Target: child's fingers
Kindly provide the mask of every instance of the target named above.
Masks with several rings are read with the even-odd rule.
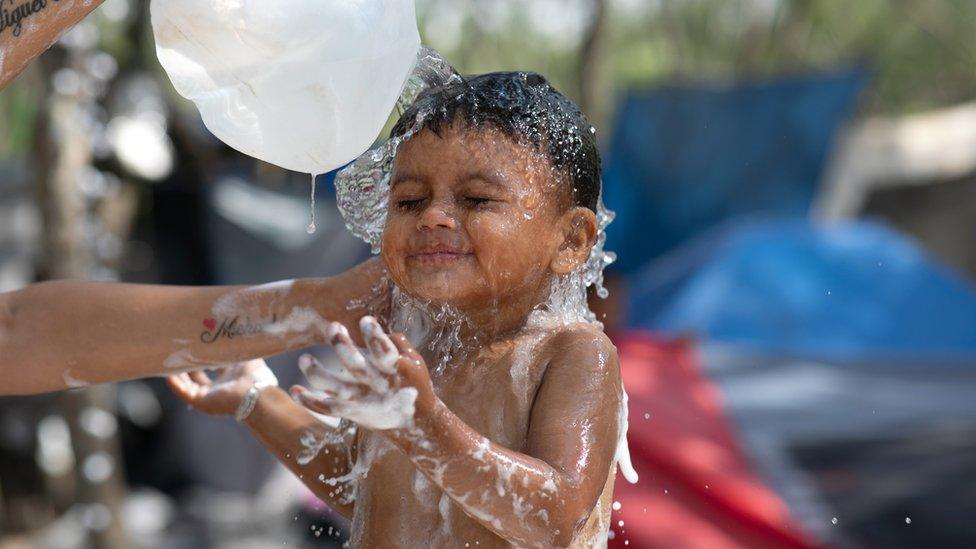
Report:
[[[321,398],[336,399],[348,399],[352,393],[352,391],[348,389],[338,388],[328,388],[309,390],[305,388],[308,394],[317,396]]]
[[[369,361],[382,372],[389,375],[396,374],[396,362],[400,354],[392,341],[388,337],[374,317],[365,315],[360,322],[360,328],[369,353]]]
[[[366,360],[359,352],[344,326],[339,325],[339,330],[335,338],[333,338],[333,344],[340,359],[353,374],[360,377],[357,373],[365,372],[366,368]]]
[[[325,366],[314,356],[306,353],[299,358],[298,366],[300,370],[313,387],[318,388],[318,386],[332,386],[338,384],[345,384],[358,383],[355,377],[345,370],[336,370]]]
[[[340,342],[335,345],[336,351],[340,359],[349,371],[351,375],[355,377],[358,383],[370,387],[372,390],[383,393],[389,389],[389,381],[385,378],[382,370],[368,362],[362,354],[352,343]]]
[[[348,372],[333,370],[322,365],[313,356],[306,354],[299,358],[299,367],[314,389],[325,392],[331,396],[351,400],[360,398],[369,392],[369,386],[361,383],[354,379]]]
[[[400,354],[407,357],[415,359],[422,359],[421,355],[416,352],[404,334],[400,333],[393,333],[390,337]]]
[[[336,337],[342,332],[345,328],[341,323],[332,321],[328,323],[323,331],[325,336],[326,341],[330,344],[334,345]]]
[[[339,341],[350,340],[348,331],[345,326],[338,322],[330,322],[326,329],[326,334],[329,344],[336,345]]]
[[[329,397],[321,393],[314,392],[300,386],[293,386],[289,391],[294,400],[305,408],[324,415],[339,416],[341,411],[344,407],[343,402],[335,398]]]
[[[350,343],[340,342],[335,345],[335,350],[341,361],[355,378],[360,381],[367,382],[369,381],[367,366],[366,360],[356,347]]]
[[[389,386],[387,380],[371,366],[352,341],[344,327],[337,337],[334,347],[339,358],[349,371],[351,375],[355,377],[358,382],[365,384],[379,391],[385,391]]]
[[[407,338],[401,333],[396,333],[391,336],[393,341],[397,347],[401,357],[396,364],[397,370],[401,376],[413,383],[423,383],[421,380],[429,375],[426,364],[423,358],[412,346]]]
[[[342,363],[346,368],[349,374],[358,381],[365,383],[369,383],[370,379],[369,372],[369,367],[366,359],[356,346],[352,342],[340,341],[334,347],[337,355]]]

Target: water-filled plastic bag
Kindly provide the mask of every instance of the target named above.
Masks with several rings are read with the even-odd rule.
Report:
[[[241,152],[288,169],[314,174],[327,172],[354,159],[372,144],[387,120],[417,57],[419,41],[413,0],[152,0],[151,13],[158,57],[178,92],[196,104],[207,127],[221,140]]]

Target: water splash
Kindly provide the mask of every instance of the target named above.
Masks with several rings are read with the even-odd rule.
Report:
[[[597,296],[603,299],[608,298],[609,292],[604,286],[604,270],[616,260],[616,253],[605,250],[607,236],[606,229],[616,216],[614,212],[606,208],[603,202],[602,192],[597,204],[597,215],[598,231],[597,240],[591,251],[582,273],[584,287],[595,286]]]
[[[532,311],[527,322],[528,326],[544,329],[552,329],[579,322],[596,322],[595,315],[589,310],[586,300],[585,266],[569,274],[553,276],[550,282],[547,300]]]
[[[436,51],[423,45],[418,52],[416,64],[404,87],[396,104],[398,112],[402,115],[416,100],[420,93],[432,87],[446,85],[462,81],[460,74]]]
[[[374,254],[378,254],[386,217],[393,164],[399,145],[410,138],[421,128],[426,113],[419,113],[412,126],[405,134],[389,139],[378,147],[365,153],[337,174],[335,182],[337,197],[337,205],[349,230],[370,245]],[[451,65],[435,51],[426,47],[421,47],[416,64],[397,103],[397,108],[402,114],[425,89],[461,81],[461,77]]]
[[[309,235],[316,233],[316,217],[315,204],[316,182],[316,175],[311,173],[310,207],[310,222],[306,230]]]
[[[416,132],[412,132],[402,137],[389,139],[379,147],[364,154],[338,173],[335,180],[337,205],[349,230],[370,245],[373,253],[378,255],[386,219],[393,163],[399,144]],[[415,128],[419,129],[422,121],[418,118]]]
[[[457,358],[466,346],[477,348],[477,339],[461,341],[461,331],[468,323],[466,316],[456,309],[446,304],[435,305],[412,297],[393,286],[390,326],[392,331],[404,333],[410,341],[415,343],[418,349],[428,349],[435,360],[430,366],[431,376],[436,377],[444,373],[448,365]]]

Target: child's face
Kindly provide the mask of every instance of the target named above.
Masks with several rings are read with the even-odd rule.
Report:
[[[565,208],[566,192],[557,181],[549,163],[529,146],[522,145],[493,129],[471,130],[456,126],[443,130],[441,137],[426,129],[405,142],[398,151],[391,181],[390,205],[382,243],[382,256],[395,285],[414,297],[452,305],[463,310],[535,298],[551,272],[563,269],[568,227],[579,223],[570,220],[577,208]]]

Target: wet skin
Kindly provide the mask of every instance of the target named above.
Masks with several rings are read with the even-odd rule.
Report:
[[[594,537],[607,510],[620,396],[615,350],[606,337],[592,326],[578,325],[551,331],[525,328],[528,313],[545,299],[551,274],[569,272],[586,259],[596,233],[591,211],[570,207],[565,185],[535,151],[493,131],[472,131],[457,126],[439,135],[424,130],[402,146],[396,159],[382,256],[393,283],[413,297],[451,304],[473,321],[483,344],[429,383],[417,368],[403,376],[420,378],[410,384],[419,388],[416,421],[423,439],[436,447],[421,449],[416,432],[361,432],[358,455],[371,460],[368,476],[360,481],[353,523],[355,540],[363,546],[407,545],[432,538],[446,544],[462,541],[477,546],[506,546],[503,537],[527,545],[565,544]],[[497,455],[459,459],[477,454],[481,435],[497,445]],[[517,467],[510,481],[504,479],[506,467]],[[515,498],[522,498],[524,509],[516,509]],[[431,365],[435,356],[419,357]]]
[[[316,427],[306,412],[274,390],[264,392],[247,424],[313,491],[352,519],[354,545],[365,547],[470,546],[589,546],[607,529],[621,396],[616,350],[599,328],[586,324],[552,327],[527,326],[529,314],[546,300],[551,276],[572,272],[585,261],[596,238],[595,216],[589,209],[573,207],[547,162],[531,149],[495,132],[454,127],[439,136],[425,130],[407,141],[397,154],[382,256],[392,283],[411,296],[459,308],[469,320],[465,352],[453,358],[442,374],[432,378],[428,372],[436,357],[416,350],[400,333],[388,337],[376,322],[366,318],[360,328],[367,346],[361,355],[343,326],[332,325],[333,341],[349,375],[340,380],[311,361],[302,368],[320,391],[292,388],[293,396],[309,409],[330,415],[356,414],[400,390],[416,390],[413,421],[397,428],[370,428],[368,414],[363,415],[353,449],[360,466],[368,466],[368,475],[355,480],[359,492],[352,506],[342,500],[349,487],[327,485],[315,479],[341,476],[352,468],[341,445],[325,446],[319,456],[305,467],[295,465],[299,434]]]
[[[382,244],[382,258],[394,283],[403,291],[423,299],[450,303],[483,324],[499,313],[508,313],[501,329],[517,326],[518,318],[543,298],[539,293],[550,272],[550,262],[565,239],[558,225],[567,202],[560,182],[555,180],[546,160],[529,147],[521,146],[495,131],[472,131],[451,127],[442,138],[425,130],[400,146],[391,180],[390,204]]]
[[[414,430],[360,431],[357,451],[370,473],[359,481],[353,520],[353,545],[360,547],[449,547],[469,543],[471,547],[556,546],[590,547],[607,529],[612,492],[612,463],[616,440],[620,388],[614,350],[603,334],[589,326],[577,325],[556,331],[525,329],[516,335],[499,338],[464,359],[463,368],[450,368],[431,381],[437,404],[430,409],[418,404]],[[316,402],[310,398],[305,404],[315,410]]]

